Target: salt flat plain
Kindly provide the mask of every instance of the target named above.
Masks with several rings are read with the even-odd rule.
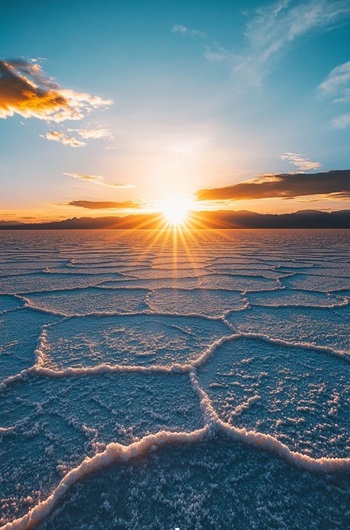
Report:
[[[149,529],[350,528],[350,402],[349,365],[350,232],[337,230],[262,231],[258,230],[188,231],[114,231],[1,231],[0,257],[0,496],[1,528],[82,529]]]

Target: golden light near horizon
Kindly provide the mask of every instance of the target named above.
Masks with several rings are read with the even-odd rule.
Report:
[[[185,226],[188,219],[191,206],[191,201],[186,197],[180,196],[176,196],[172,198],[164,201],[163,201],[160,209],[165,220],[168,225],[172,227],[180,227]]]

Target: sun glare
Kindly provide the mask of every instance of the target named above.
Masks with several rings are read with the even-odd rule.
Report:
[[[168,225],[175,227],[184,226],[188,218],[190,207],[190,201],[185,197],[175,197],[163,202],[161,208],[162,213]]]

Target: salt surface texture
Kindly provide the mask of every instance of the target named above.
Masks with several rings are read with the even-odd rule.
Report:
[[[84,529],[239,528],[349,528],[350,461],[349,310],[350,235],[348,231],[198,231],[175,239],[171,232],[111,231],[2,232],[0,247],[0,463],[0,528]]]

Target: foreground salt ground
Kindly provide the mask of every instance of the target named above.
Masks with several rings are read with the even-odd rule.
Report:
[[[234,443],[220,436],[215,439],[193,445],[174,445],[158,449],[127,463],[119,464],[91,475],[74,486],[65,500],[39,529],[43,530],[77,528],[84,530],[114,528],[129,530],[161,530],[165,528],[242,529],[258,528],[289,529],[302,528],[315,529],[348,528],[350,524],[350,515],[348,499],[350,483],[349,477],[343,474],[329,475],[319,475],[292,467],[264,452],[238,442]]]
[[[0,360],[2,381],[0,385],[1,528],[30,528],[33,524],[48,528],[231,528],[234,520],[236,528],[343,528],[350,525],[346,502],[350,492],[349,395],[349,234],[345,231],[220,231],[205,231],[183,235],[149,231],[53,232],[49,233],[4,232],[1,243]]]

